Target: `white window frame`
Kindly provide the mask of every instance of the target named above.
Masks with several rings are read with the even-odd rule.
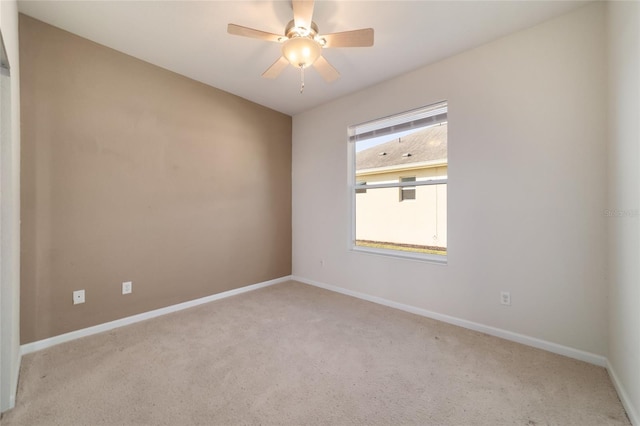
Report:
[[[418,130],[448,122],[448,101],[444,101],[405,112],[348,127],[348,174],[350,209],[349,234],[349,250],[355,252],[429,262],[444,265],[448,263],[449,244],[447,244],[447,255],[439,255],[406,251],[366,247],[356,245],[356,189],[363,190],[381,188],[397,188],[401,191],[403,187],[414,187],[430,185],[448,184],[448,173],[446,178],[419,180],[408,182],[394,182],[374,184],[362,183],[356,183],[355,146],[358,141],[414,130]]]

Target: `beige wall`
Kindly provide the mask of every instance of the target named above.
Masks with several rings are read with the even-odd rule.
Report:
[[[21,15],[20,28],[22,143],[22,247],[21,336],[22,344],[116,319],[291,274],[291,118],[232,95],[188,79]],[[86,304],[72,306],[72,290],[86,289]],[[121,296],[121,282],[133,280],[133,294]]]
[[[447,185],[442,185],[415,186],[416,194],[415,200],[400,201],[399,188],[368,189],[366,193],[356,193],[356,239],[430,246],[447,247]],[[414,177],[418,180],[424,180],[428,178],[447,178],[447,166],[428,168],[362,175],[356,174],[357,181],[364,181],[369,184],[399,182],[401,177]]]

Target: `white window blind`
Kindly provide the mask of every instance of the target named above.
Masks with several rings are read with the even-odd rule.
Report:
[[[418,129],[424,128],[442,123],[447,122],[447,102],[442,102],[416,109],[400,114],[375,120],[360,124],[349,126],[348,131],[349,142],[356,142]]]

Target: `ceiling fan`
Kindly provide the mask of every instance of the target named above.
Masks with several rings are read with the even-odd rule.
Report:
[[[274,34],[234,24],[228,24],[227,32],[231,34],[274,42],[282,43],[282,56],[267,69],[261,76],[274,79],[290,64],[301,69],[301,94],[304,89],[304,69],[312,65],[327,82],[335,81],[341,74],[321,55],[322,48],[341,47],[368,47],[373,45],[374,39],[374,30],[370,28],[320,35],[318,27],[312,20],[314,0],[292,0],[294,19],[287,24],[283,35]]]

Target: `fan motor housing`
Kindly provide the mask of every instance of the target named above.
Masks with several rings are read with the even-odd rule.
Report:
[[[295,26],[295,21],[291,20],[287,25],[285,29],[285,35],[290,39],[296,37],[306,37],[315,38],[318,33],[318,27],[315,22],[311,22],[310,28],[303,28]]]

